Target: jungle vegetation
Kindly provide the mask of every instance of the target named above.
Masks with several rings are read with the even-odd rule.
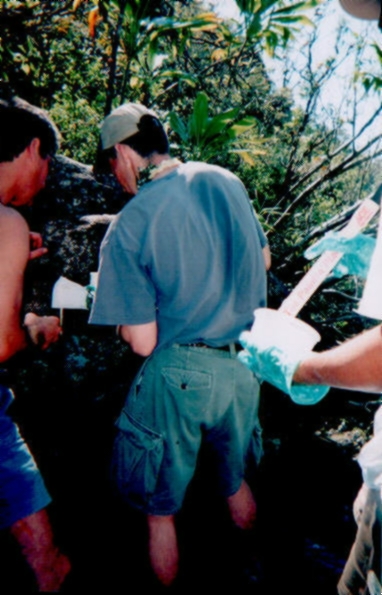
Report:
[[[273,268],[270,278],[270,306],[277,307],[310,265],[302,256],[305,248],[328,229],[336,228],[357,202],[377,187],[381,149],[381,102],[365,112],[365,101],[369,96],[379,97],[382,80],[375,72],[381,64],[382,52],[371,37],[367,43],[342,24],[334,36],[331,54],[318,63],[314,57],[320,38],[320,26],[334,1],[236,0],[242,16],[240,22],[219,18],[207,0],[3,0],[0,4],[0,54],[2,93],[13,92],[27,100],[48,110],[62,133],[61,153],[88,165],[93,162],[98,140],[98,126],[104,115],[125,101],[141,102],[155,109],[168,127],[173,154],[182,158],[205,160],[229,168],[242,178],[269,238],[273,255]],[[353,313],[354,303],[361,295],[362,285],[357,279],[348,278],[340,281],[329,280],[304,309],[304,316],[330,335],[331,344],[359,330],[366,323]],[[334,105],[325,101],[323,91],[340,73],[342,64],[349,54],[355,57],[353,76],[347,79],[341,103]],[[278,83],[271,77],[269,56],[278,63]],[[372,68],[365,54],[374,50]]]

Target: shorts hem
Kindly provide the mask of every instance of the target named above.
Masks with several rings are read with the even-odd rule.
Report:
[[[9,514],[4,522],[0,522],[0,530],[7,529],[11,527],[17,522],[27,517],[44,509],[52,502],[52,498],[48,495],[46,498],[42,498],[37,502],[36,502],[29,507],[24,507],[24,509],[18,511],[14,510]]]
[[[178,506],[168,509],[162,508],[157,508],[153,507],[148,504],[139,504],[135,501],[131,500],[126,495],[119,493],[120,497],[122,498],[125,504],[136,510],[138,510],[147,516],[171,516],[176,514],[180,511],[182,507],[182,503]]]
[[[245,478],[243,476],[238,482],[237,487],[233,489],[226,489],[221,491],[221,493],[224,498],[228,498],[236,494],[240,488],[241,485]]]

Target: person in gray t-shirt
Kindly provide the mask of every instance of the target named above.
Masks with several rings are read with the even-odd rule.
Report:
[[[160,582],[169,586],[177,576],[178,550],[174,519],[182,504],[187,487],[193,476],[202,438],[209,442],[216,456],[220,491],[227,500],[233,521],[244,530],[252,528],[256,511],[254,498],[244,478],[247,456],[250,450],[258,461],[261,453],[261,432],[258,420],[259,385],[256,379],[236,358],[238,335],[252,324],[254,309],[266,305],[266,269],[270,264],[269,247],[243,185],[235,175],[220,167],[194,162],[184,163],[169,157],[167,136],[155,113],[139,104],[126,104],[111,112],[101,127],[101,159],[107,160],[121,185],[134,196],[112,223],[101,246],[99,280],[90,320],[94,324],[117,325],[119,334],[135,352],[147,357],[133,384],[117,423],[119,430],[114,448],[112,471],[120,493],[127,503],[145,512],[148,518],[150,563]],[[153,165],[152,181],[137,190],[139,170]]]

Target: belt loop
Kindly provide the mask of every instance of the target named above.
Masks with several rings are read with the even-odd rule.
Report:
[[[232,356],[236,356],[236,347],[235,343],[231,342],[229,344],[229,349],[230,353]]]

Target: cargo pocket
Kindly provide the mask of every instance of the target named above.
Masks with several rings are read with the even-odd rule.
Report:
[[[154,432],[140,423],[122,410],[122,412],[116,423],[119,431],[114,444],[112,463],[112,478],[123,499],[134,506],[143,509],[148,503],[155,490],[159,471],[163,459],[164,449],[163,439],[161,435]]]

